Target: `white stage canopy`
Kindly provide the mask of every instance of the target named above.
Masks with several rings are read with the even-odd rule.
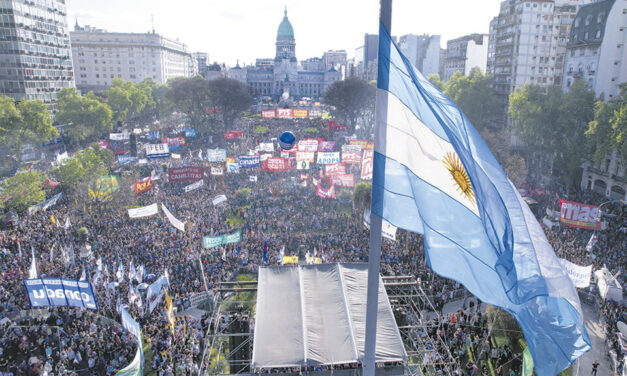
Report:
[[[259,268],[259,274],[252,365],[253,369],[288,367],[301,367],[350,363],[362,363],[364,356],[367,284],[367,264],[321,264]],[[383,284],[380,278],[379,287],[376,355],[376,362],[404,362],[407,357]]]

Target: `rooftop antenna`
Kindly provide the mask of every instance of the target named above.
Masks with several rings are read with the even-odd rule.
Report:
[[[154,16],[155,15],[151,14],[151,21],[152,33],[155,34],[154,21]]]

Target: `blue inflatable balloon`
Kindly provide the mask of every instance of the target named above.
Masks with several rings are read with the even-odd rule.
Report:
[[[286,150],[290,150],[294,145],[296,140],[296,138],[292,132],[286,131],[281,134],[279,138],[279,143],[282,149]]]

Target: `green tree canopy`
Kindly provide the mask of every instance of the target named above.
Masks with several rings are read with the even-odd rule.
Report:
[[[495,117],[499,115],[500,107],[493,85],[493,78],[487,74],[483,74],[478,68],[473,68],[469,76],[465,76],[460,72],[456,72],[444,85],[443,91],[463,112],[475,127],[476,129],[481,130],[487,128],[495,128]]]
[[[87,184],[96,178],[108,174],[109,170],[113,163],[113,155],[110,150],[101,148],[96,144],[76,153],[74,157],[65,160],[63,165],[53,169],[52,173],[62,185],[65,189],[71,189],[75,190],[86,187]]]
[[[36,148],[39,143],[48,141],[59,136],[59,132],[52,124],[52,120],[45,104],[41,100],[31,101],[22,100],[16,104],[12,98],[0,94],[0,142],[8,147],[8,151],[9,155],[13,156],[16,163],[19,158],[18,155],[23,147],[31,143]]]
[[[353,204],[355,209],[362,210],[365,208],[370,208],[371,201],[371,197],[372,183],[370,182],[359,182],[355,187],[353,194]]]
[[[237,80],[229,78],[218,78],[208,81],[211,102],[218,110],[218,114],[222,119],[224,128],[228,128],[232,125],[234,120],[244,111],[250,108],[254,100],[250,95],[246,86]]]
[[[427,78],[429,81],[442,91],[444,90],[445,84],[441,79],[440,75],[436,73],[432,74],[430,74]]]
[[[153,103],[154,101],[154,112],[160,117],[164,117],[172,113],[174,109],[174,106],[172,102],[165,97],[169,89],[168,85],[158,83],[151,78],[147,77],[141,83],[149,87],[150,87]]]
[[[522,135],[525,142],[534,149],[546,154],[554,156],[553,174],[560,177],[565,185],[570,186],[575,183],[582,164],[588,154],[588,145],[585,135],[589,122],[593,120],[594,112],[594,94],[582,80],[576,80],[567,93],[563,93],[559,87],[541,87],[527,84],[521,89],[515,90],[509,97],[510,103],[509,112],[515,127]]]
[[[374,124],[374,108],[376,96],[376,87],[359,78],[352,77],[345,80],[335,82],[328,87],[324,94],[324,101],[329,105],[334,107],[333,115],[345,125],[350,133],[355,132],[358,121],[363,128],[362,132],[364,136],[369,135]]]
[[[113,129],[112,112],[108,105],[102,102],[91,92],[86,95],[81,97],[75,88],[63,88],[57,95],[57,101],[59,110],[56,116],[59,123],[72,123],[68,130],[68,135],[76,144],[86,141],[94,141],[98,136],[109,132]]]
[[[594,104],[594,115],[593,119],[590,123],[586,135],[593,145],[593,161],[600,163],[605,160],[607,154],[614,150],[618,151],[623,161],[627,161],[627,82],[620,85],[621,93],[614,101],[606,102],[599,100]]]
[[[174,108],[188,116],[192,126],[207,130],[210,130],[215,123],[215,116],[206,111],[212,107],[212,92],[208,81],[200,76],[189,78],[176,78],[168,81],[169,90],[164,96],[173,104]]]
[[[37,171],[31,171],[27,172],[21,172],[0,182],[0,208],[5,209],[14,209],[20,212],[25,211],[30,205],[44,201],[46,197],[43,187],[44,181],[46,178],[45,174]]]
[[[137,118],[144,110],[154,108],[155,103],[152,97],[151,88],[148,84],[142,83],[138,84],[118,78],[114,78],[110,87],[105,93],[107,99],[107,103],[113,112],[114,120],[122,122],[127,121],[131,121]]]

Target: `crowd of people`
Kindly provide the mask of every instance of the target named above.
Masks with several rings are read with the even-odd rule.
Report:
[[[313,179],[319,179],[318,169],[275,172],[242,169],[238,174],[211,175],[207,163],[199,158],[197,146],[206,148],[208,140],[201,134],[181,152],[183,159],[152,162],[141,167],[143,171],[153,171],[153,186],[151,190],[136,196],[123,187],[108,200],[86,201],[67,192],[55,205],[46,210],[22,216],[16,225],[0,234],[0,372],[11,374],[113,374],[131,362],[137,345],[125,330],[104,318],[119,322],[118,307],[122,304],[139,323],[150,352],[150,362],[145,365],[163,375],[197,375],[209,323],[208,318],[179,317],[173,329],[168,324],[165,302],[152,311],[144,293],[146,286],[166,274],[168,278],[167,292],[178,304],[196,293],[217,290],[220,282],[233,280],[238,274],[255,273],[261,265],[282,265],[282,256],[299,255],[304,250],[325,262],[366,262],[368,257],[369,233],[363,222],[363,209],[337,201],[318,197]],[[426,347],[425,363],[448,365],[437,369],[452,374],[485,374],[488,357],[497,372],[518,372],[520,355],[514,352],[515,344],[495,343],[484,314],[476,305],[465,307],[453,314],[440,314],[446,303],[459,297],[464,288],[457,283],[434,275],[426,265],[421,235],[398,230],[396,241],[383,239],[381,274],[415,277],[430,298],[437,315],[423,324],[425,329],[419,333]],[[38,318],[24,319],[24,312],[31,308],[23,283],[31,266],[31,248],[35,255],[39,275],[78,279],[83,275],[93,283],[98,304],[98,312],[88,312],[73,308],[50,308]],[[585,248],[591,233],[576,229],[547,230],[547,236],[559,256],[581,265],[594,264],[595,269],[605,265],[624,279],[625,237],[620,216],[609,231],[599,234],[594,258]],[[163,162],[172,166],[192,165],[205,166],[204,186],[189,192],[182,190],[187,183],[168,183]],[[268,124],[268,119],[241,123],[246,130],[242,139],[211,144],[226,148],[228,157],[246,153],[269,136],[255,135],[254,128]],[[127,207],[148,205],[156,202],[166,206],[176,218],[186,223],[186,232],[175,229],[164,215],[135,219],[129,217]],[[605,302],[598,308],[608,324],[608,339],[612,338],[618,320],[624,320],[619,305]],[[202,238],[233,233],[241,229],[242,241],[210,249],[203,249]],[[283,122],[273,127],[291,126],[299,137],[305,137],[304,129],[322,125],[319,121]],[[228,198],[226,204],[214,205],[212,199],[222,193]],[[63,224],[68,219],[72,226],[58,226],[51,221],[51,215]],[[145,272],[129,275],[131,263]],[[542,205],[556,209],[547,194]],[[92,249],[82,253],[87,243]],[[264,245],[269,257],[264,261]],[[332,132],[323,129],[327,138]],[[251,182],[249,175],[258,176]]]

